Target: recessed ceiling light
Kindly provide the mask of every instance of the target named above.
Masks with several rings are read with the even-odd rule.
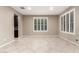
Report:
[[[27,7],[28,10],[31,10],[31,7]]]
[[[53,7],[49,7],[49,10],[53,10],[55,8]]]

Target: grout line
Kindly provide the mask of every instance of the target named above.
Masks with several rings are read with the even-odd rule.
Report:
[[[1,48],[15,41],[16,40],[13,40],[0,46],[0,48]]]
[[[79,46],[79,44],[76,43],[63,37],[60,37],[60,38],[65,40],[77,46]]]

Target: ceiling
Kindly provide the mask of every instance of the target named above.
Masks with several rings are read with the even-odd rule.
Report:
[[[12,8],[13,8],[20,13],[24,15],[58,15],[68,8],[70,6],[51,6],[53,7],[51,11],[50,6],[30,6],[30,8],[26,8],[29,6],[12,6]],[[24,7],[22,10],[21,7]]]

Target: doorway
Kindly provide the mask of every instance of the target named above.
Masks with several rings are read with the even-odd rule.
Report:
[[[14,38],[18,38],[18,15],[14,15]]]

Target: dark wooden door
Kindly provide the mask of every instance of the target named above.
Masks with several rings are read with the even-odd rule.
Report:
[[[18,38],[18,16],[16,15],[14,15],[14,37],[17,38]]]

